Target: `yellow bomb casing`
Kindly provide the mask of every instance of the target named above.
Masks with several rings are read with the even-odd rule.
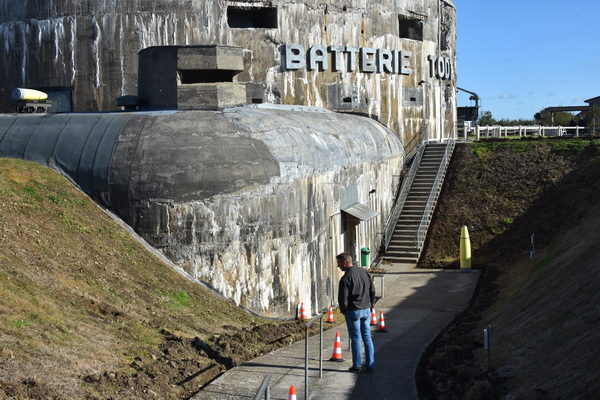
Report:
[[[32,89],[20,88],[16,88],[11,91],[11,95],[14,100],[19,101],[19,100],[32,101],[46,100],[49,96],[45,93],[37,90]]]
[[[467,226],[463,225],[461,229],[460,242],[460,269],[471,269],[471,247],[469,235]]]

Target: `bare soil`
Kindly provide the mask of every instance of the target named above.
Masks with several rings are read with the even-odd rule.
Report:
[[[420,393],[424,399],[488,399],[501,398],[524,399],[592,398],[600,392],[598,376],[600,353],[593,343],[600,340],[600,335],[590,324],[598,320],[600,239],[597,226],[600,197],[600,143],[596,140],[556,139],[552,140],[534,140],[494,141],[458,146],[452,160],[419,268],[457,268],[460,227],[468,225],[472,244],[474,267],[482,270],[482,276],[471,306],[440,334],[422,359],[418,374]],[[488,369],[487,352],[482,349],[482,328],[492,326],[492,366]],[[529,260],[532,233],[538,257]]]

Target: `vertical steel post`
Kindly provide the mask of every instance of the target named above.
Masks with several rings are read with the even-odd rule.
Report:
[[[305,396],[305,400],[308,400],[308,325],[305,325]]]
[[[319,350],[319,378],[322,378],[323,373],[322,375],[323,353],[322,355],[323,347],[323,315],[321,315],[320,322],[320,329]]]

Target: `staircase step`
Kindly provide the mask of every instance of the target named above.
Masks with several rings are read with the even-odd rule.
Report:
[[[417,258],[415,257],[393,257],[383,256],[384,260],[395,263],[415,263],[417,262]]]
[[[406,257],[415,258],[416,260],[417,255],[417,251],[408,252],[394,251],[390,251],[389,248],[387,252],[386,250],[386,257]]]
[[[414,237],[412,240],[408,239],[398,239],[392,238],[392,240],[390,240],[390,244],[389,247],[409,247],[407,248],[415,247],[415,242]]]
[[[396,245],[391,243],[388,247],[388,254],[392,251],[403,251],[416,252],[416,243],[417,242],[413,241],[409,244],[405,245]]]
[[[422,204],[416,205],[405,204],[402,210],[402,214],[406,211],[409,215],[415,213],[422,214],[426,207],[426,202],[424,202],[420,203]]]
[[[395,229],[393,234],[393,238],[399,239],[414,239],[417,233],[417,229],[416,227],[412,228],[403,227],[401,228],[397,228]]]

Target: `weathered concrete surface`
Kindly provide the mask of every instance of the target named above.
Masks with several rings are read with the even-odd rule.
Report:
[[[224,45],[244,47],[244,72],[235,77],[235,81],[251,83],[252,98],[265,102],[322,106],[329,109],[357,112],[374,116],[397,133],[407,145],[426,126],[431,137],[447,137],[453,129],[456,79],[455,72],[448,81],[429,76],[427,56],[447,56],[455,65],[455,9],[451,0],[343,0],[309,0],[300,2],[291,0],[257,1],[139,0],[6,0],[0,6],[0,42],[4,44],[0,67],[0,111],[8,111],[12,105],[7,96],[15,85],[52,90],[66,108],[72,100],[74,111],[112,110],[116,96],[137,93],[137,55],[140,50],[153,46],[176,45]],[[282,45],[286,43],[297,43],[307,48],[319,44],[326,46],[348,46],[411,51],[412,75],[340,71],[282,71]],[[228,23],[227,7],[277,7],[276,28],[231,28]],[[399,14],[420,20],[423,28],[423,41],[399,37]],[[406,101],[404,87],[422,92],[423,103]]]
[[[405,264],[386,265],[385,286],[385,298],[376,308],[384,310],[387,333],[379,333],[372,327],[375,350],[376,369],[374,373],[357,375],[346,370],[352,365],[346,326],[342,326],[325,332],[323,354],[323,378],[318,379],[319,355],[319,336],[309,338],[309,399],[338,400],[355,399],[418,400],[415,378],[416,368],[422,353],[439,332],[453,319],[456,314],[466,308],[474,291],[479,275],[476,271],[470,272],[434,270],[415,270],[413,265]],[[220,400],[253,398],[265,375],[271,374],[271,399],[286,399],[290,385],[296,385],[299,400],[305,395],[304,374],[304,340],[232,369],[211,383],[192,399],[197,400]],[[342,334],[342,351],[345,362],[327,362],[331,355],[336,330]]]
[[[309,310],[321,309],[331,301],[339,277],[333,257],[344,250],[357,254],[360,247],[378,248],[385,223],[393,202],[403,161],[403,147],[395,133],[369,118],[334,113],[321,109],[310,112],[258,107],[241,107],[218,112],[210,111],[0,116],[0,156],[31,159],[61,170],[90,194],[113,209],[146,240],[194,277],[200,279],[240,305],[262,315],[292,317],[298,303],[303,302]],[[357,200],[380,212],[379,216],[356,227],[347,225],[341,212],[340,191],[356,187]]]
[[[144,129],[130,124],[120,138],[114,153],[111,175],[110,201],[129,224],[176,263],[239,304],[260,314],[293,317],[298,303],[303,302],[308,309],[317,310],[329,303],[339,274],[333,263],[335,255],[345,249],[340,210],[340,190],[355,183],[362,201],[382,213],[375,219],[358,225],[355,248],[347,250],[357,253],[357,247],[378,248],[382,230],[392,204],[403,159],[402,147],[394,134],[370,119],[330,113],[299,112],[246,107],[218,112],[191,112],[144,120]]]

